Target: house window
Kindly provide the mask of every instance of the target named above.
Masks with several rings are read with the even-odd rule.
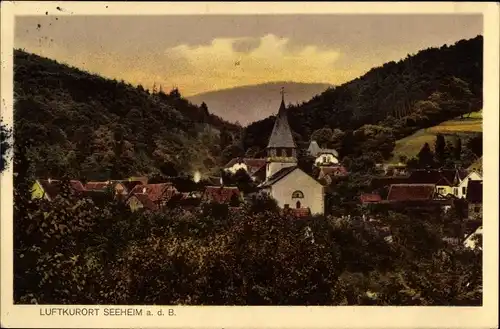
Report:
[[[300,201],[297,201],[296,203],[296,207],[297,209],[301,208],[301,204]]]
[[[458,190],[459,189],[455,188],[452,190],[454,191],[454,195],[458,195]]]
[[[304,196],[303,192],[299,191],[294,191],[292,194],[292,199],[297,198],[304,198]]]
[[[289,204],[284,204],[284,209],[289,209]]]
[[[443,188],[438,188],[438,194],[443,195],[444,195],[445,191],[445,189]]]
[[[466,187],[462,187],[462,194],[466,194]]]
[[[286,157],[287,155],[287,150],[286,149],[282,149],[281,151],[281,155],[282,157]]]
[[[276,149],[271,149],[270,153],[271,157],[275,157],[277,154]]]

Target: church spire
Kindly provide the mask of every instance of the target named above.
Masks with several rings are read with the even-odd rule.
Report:
[[[282,97],[280,106],[274,125],[269,141],[267,148],[290,148],[295,149],[296,147],[288,121],[287,117],[285,104],[284,99],[284,88],[282,87],[280,92]]]

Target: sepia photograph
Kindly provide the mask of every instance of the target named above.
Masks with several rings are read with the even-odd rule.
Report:
[[[134,306],[163,306],[162,320],[181,317],[175,306],[329,306],[340,312],[351,306],[456,307],[483,308],[486,282],[484,264],[498,261],[484,256],[482,251],[491,247],[498,253],[498,172],[498,163],[487,166],[488,161],[498,161],[498,73],[487,69],[486,39],[485,5],[475,12],[431,11],[382,12],[284,11],[220,10],[216,8],[253,8],[204,4],[175,4],[144,14],[133,13],[132,3],[94,3],[96,14],[75,2],[25,5],[26,14],[11,14],[10,43],[2,41],[2,120],[1,124],[2,214],[2,278],[9,271],[9,288],[1,296],[12,307],[36,306],[35,316],[56,322],[64,316],[86,319],[120,315],[125,322],[132,318],[160,317],[160,311],[151,312]],[[487,248],[482,236],[488,229],[493,235]],[[489,119],[497,134],[483,128]],[[187,9],[177,14],[164,9],[177,7]],[[6,74],[4,55],[9,57],[10,73]],[[490,38],[498,47],[498,31]]]

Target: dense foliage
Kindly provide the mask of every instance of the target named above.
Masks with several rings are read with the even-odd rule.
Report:
[[[91,179],[122,178],[132,175],[158,174],[171,175],[173,171],[190,173],[195,170],[205,173],[220,164],[221,150],[219,144],[219,133],[222,129],[226,135],[238,135],[239,128],[209,113],[205,103],[198,107],[191,104],[175,89],[168,93],[144,90],[142,86],[134,87],[126,83],[107,79],[19,50],[15,50],[14,67],[14,90],[15,94],[14,119],[15,124],[14,131],[16,142],[23,143],[30,140],[30,147],[26,150],[33,159],[32,174],[45,177],[60,177],[64,174]]]
[[[410,134],[419,129],[432,126],[460,115],[481,109],[482,105],[482,87],[483,37],[479,36],[473,39],[460,41],[453,45],[426,49],[397,62],[389,62],[380,67],[372,69],[364,75],[340,86],[328,89],[323,93],[300,105],[290,105],[288,115],[291,126],[299,141],[307,141],[321,129],[326,128],[336,131],[337,138],[340,142],[339,149],[341,156],[359,155],[380,146],[384,149],[381,156],[388,158],[394,147],[394,141]],[[274,117],[269,117],[250,125],[245,129],[243,141],[245,150],[256,146],[261,149],[265,147],[274,122]]]
[[[130,212],[118,202],[97,204],[89,200],[77,200],[67,196],[48,202],[42,200],[32,201],[20,189],[16,189],[14,256],[16,303],[66,304],[135,304],[242,305],[480,305],[482,300],[481,251],[465,249],[461,244],[453,245],[443,241],[444,228],[454,228],[459,221],[439,213],[382,214],[378,217],[391,229],[389,241],[373,223],[358,219],[344,220],[332,217],[322,217],[300,220],[280,214],[272,200],[255,199],[238,212],[221,211],[224,206],[212,206],[212,211],[190,212],[174,208],[155,213]],[[456,237],[463,236],[460,226],[450,233]]]

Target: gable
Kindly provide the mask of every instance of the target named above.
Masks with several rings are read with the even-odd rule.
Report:
[[[286,185],[290,183],[291,182],[296,182],[300,181],[304,182],[310,186],[314,186],[323,187],[323,185],[319,182],[310,176],[298,167],[295,167],[295,169],[291,171],[286,175],[282,178],[274,183],[273,185],[279,186],[282,185]]]

